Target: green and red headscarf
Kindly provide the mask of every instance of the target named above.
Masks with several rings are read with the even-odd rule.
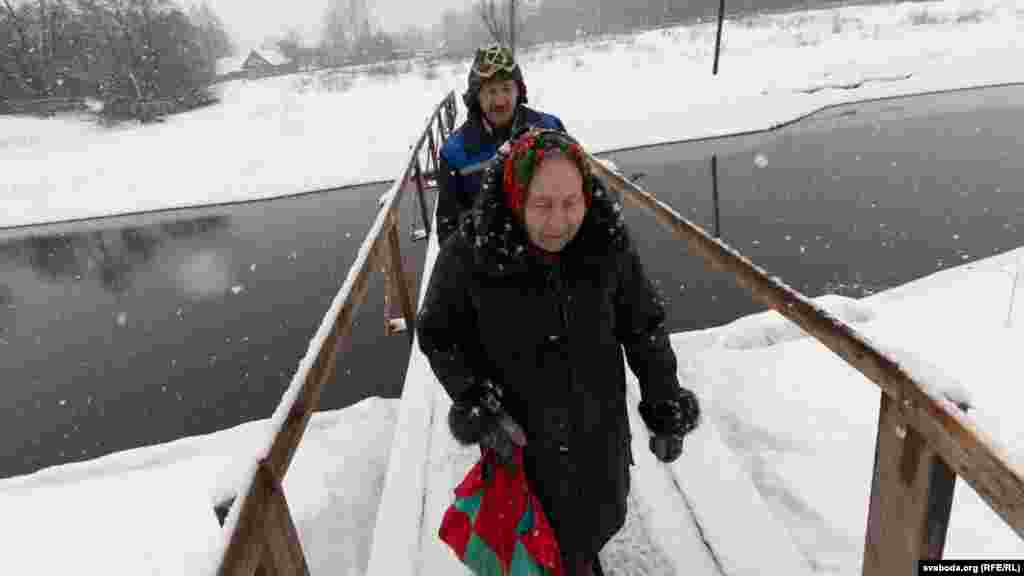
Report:
[[[551,151],[558,151],[576,164],[582,176],[585,206],[589,207],[592,199],[592,181],[585,155],[579,143],[565,133],[557,130],[532,128],[514,138],[510,144],[503,166],[503,188],[505,203],[512,210],[518,212],[523,208],[530,183],[537,167]]]

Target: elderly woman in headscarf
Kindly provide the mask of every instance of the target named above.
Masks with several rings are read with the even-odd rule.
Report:
[[[530,129],[502,148],[486,174],[474,208],[462,217],[458,230],[441,248],[416,325],[420,346],[453,403],[447,420],[456,441],[493,448],[508,463],[513,443],[523,445],[524,471],[556,534],[567,575],[603,574],[597,553],[624,524],[630,483],[631,433],[627,416],[625,358],[641,389],[640,414],[651,435],[650,448],[662,462],[671,462],[681,456],[683,437],[699,423],[699,408],[695,395],[678,384],[676,359],[666,332],[664,305],[645,273],[621,213],[621,206],[590,172],[580,145],[562,131]],[[499,422],[510,418],[524,434],[514,434]]]

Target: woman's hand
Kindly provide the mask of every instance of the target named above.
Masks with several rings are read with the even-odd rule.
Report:
[[[504,465],[513,462],[514,446],[522,447],[526,445],[526,437],[524,431],[505,411],[501,403],[502,391],[500,387],[488,380],[476,386],[452,405],[448,415],[449,428],[456,440],[463,445],[478,443],[481,448],[495,450],[499,463]]]
[[[526,437],[521,427],[509,416],[503,415],[498,424],[481,438],[480,443],[481,448],[490,448],[495,451],[498,463],[502,465],[511,465],[514,460],[514,450],[515,446],[522,447],[526,446]]]
[[[684,437],[698,425],[700,417],[700,406],[693,392],[683,388],[677,388],[676,398],[654,403],[641,402],[639,408],[640,415],[652,434],[649,445],[650,449],[659,460],[666,463],[674,462],[681,456]]]

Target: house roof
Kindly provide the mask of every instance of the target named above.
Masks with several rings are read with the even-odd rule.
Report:
[[[219,59],[216,64],[217,74],[225,74],[241,70],[244,63],[249,57],[253,51],[260,55],[272,65],[277,66],[287,63],[289,60],[277,50],[262,48],[252,48],[238,51],[235,55]]]
[[[286,63],[290,61],[279,51],[275,49],[261,48],[254,48],[250,52],[255,52],[265,59],[268,62],[272,65],[278,66]]]

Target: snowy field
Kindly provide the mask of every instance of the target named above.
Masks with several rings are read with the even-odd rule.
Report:
[[[948,0],[939,2],[856,7],[727,20],[719,76],[711,76],[715,28],[706,24],[538,49],[521,56],[531,104],[561,116],[568,128],[595,152],[632,146],[766,128],[829,104],[874,97],[1024,80],[1024,71],[1013,63],[1024,61],[1024,43],[1019,42],[1024,14],[1013,0]],[[293,75],[254,81],[239,80],[220,86],[222,104],[169,118],[164,124],[106,129],[86,121],[0,117],[0,227],[167,208],[236,201],[394,178],[432,106],[449,90],[464,91],[468,65],[464,62],[452,65],[406,64],[391,73],[352,75],[340,71]]]
[[[628,527],[604,551],[609,574],[705,574],[723,566],[732,574],[756,574],[755,560],[769,558],[787,574],[859,574],[879,395],[876,387],[772,311],[704,331],[672,335],[683,382],[698,391],[707,412],[706,424],[688,439],[684,456],[670,468],[653,463],[642,437],[634,431],[634,485]],[[706,25],[527,54],[522,58],[533,104],[561,115],[569,128],[595,151],[768,127],[828,104],[873,97],[1024,79],[1018,66],[1024,47],[1016,45],[1024,15],[1011,1],[946,2],[888,7],[861,7],[729,22],[720,77],[710,76],[713,28]],[[0,226],[253,198],[393,177],[429,108],[447,89],[463,90],[465,64],[390,76],[350,78],[331,73],[226,84],[222,105],[173,118],[163,125],[105,130],[83,121],[0,118],[0,196],[5,200]],[[203,574],[224,542],[212,507],[234,489],[266,440],[269,422],[260,422],[0,481],[0,539],[8,572],[20,574]],[[859,300],[828,296],[817,301],[879,343],[898,350],[924,373],[959,383],[973,398],[971,417],[981,431],[998,440],[1018,468],[1024,461],[1024,424],[1019,417],[1019,348],[1024,329],[1024,248],[965,265]],[[313,419],[284,485],[313,573],[364,574],[400,411],[398,401],[373,398],[345,410],[320,413]],[[948,557],[1024,558],[1024,545],[963,482],[958,482],[946,551]],[[471,454],[463,451],[433,470],[433,506],[446,502],[449,474],[461,471]],[[690,517],[716,552],[714,559],[692,548],[691,536],[673,529]],[[437,529],[429,518],[424,533]]]

